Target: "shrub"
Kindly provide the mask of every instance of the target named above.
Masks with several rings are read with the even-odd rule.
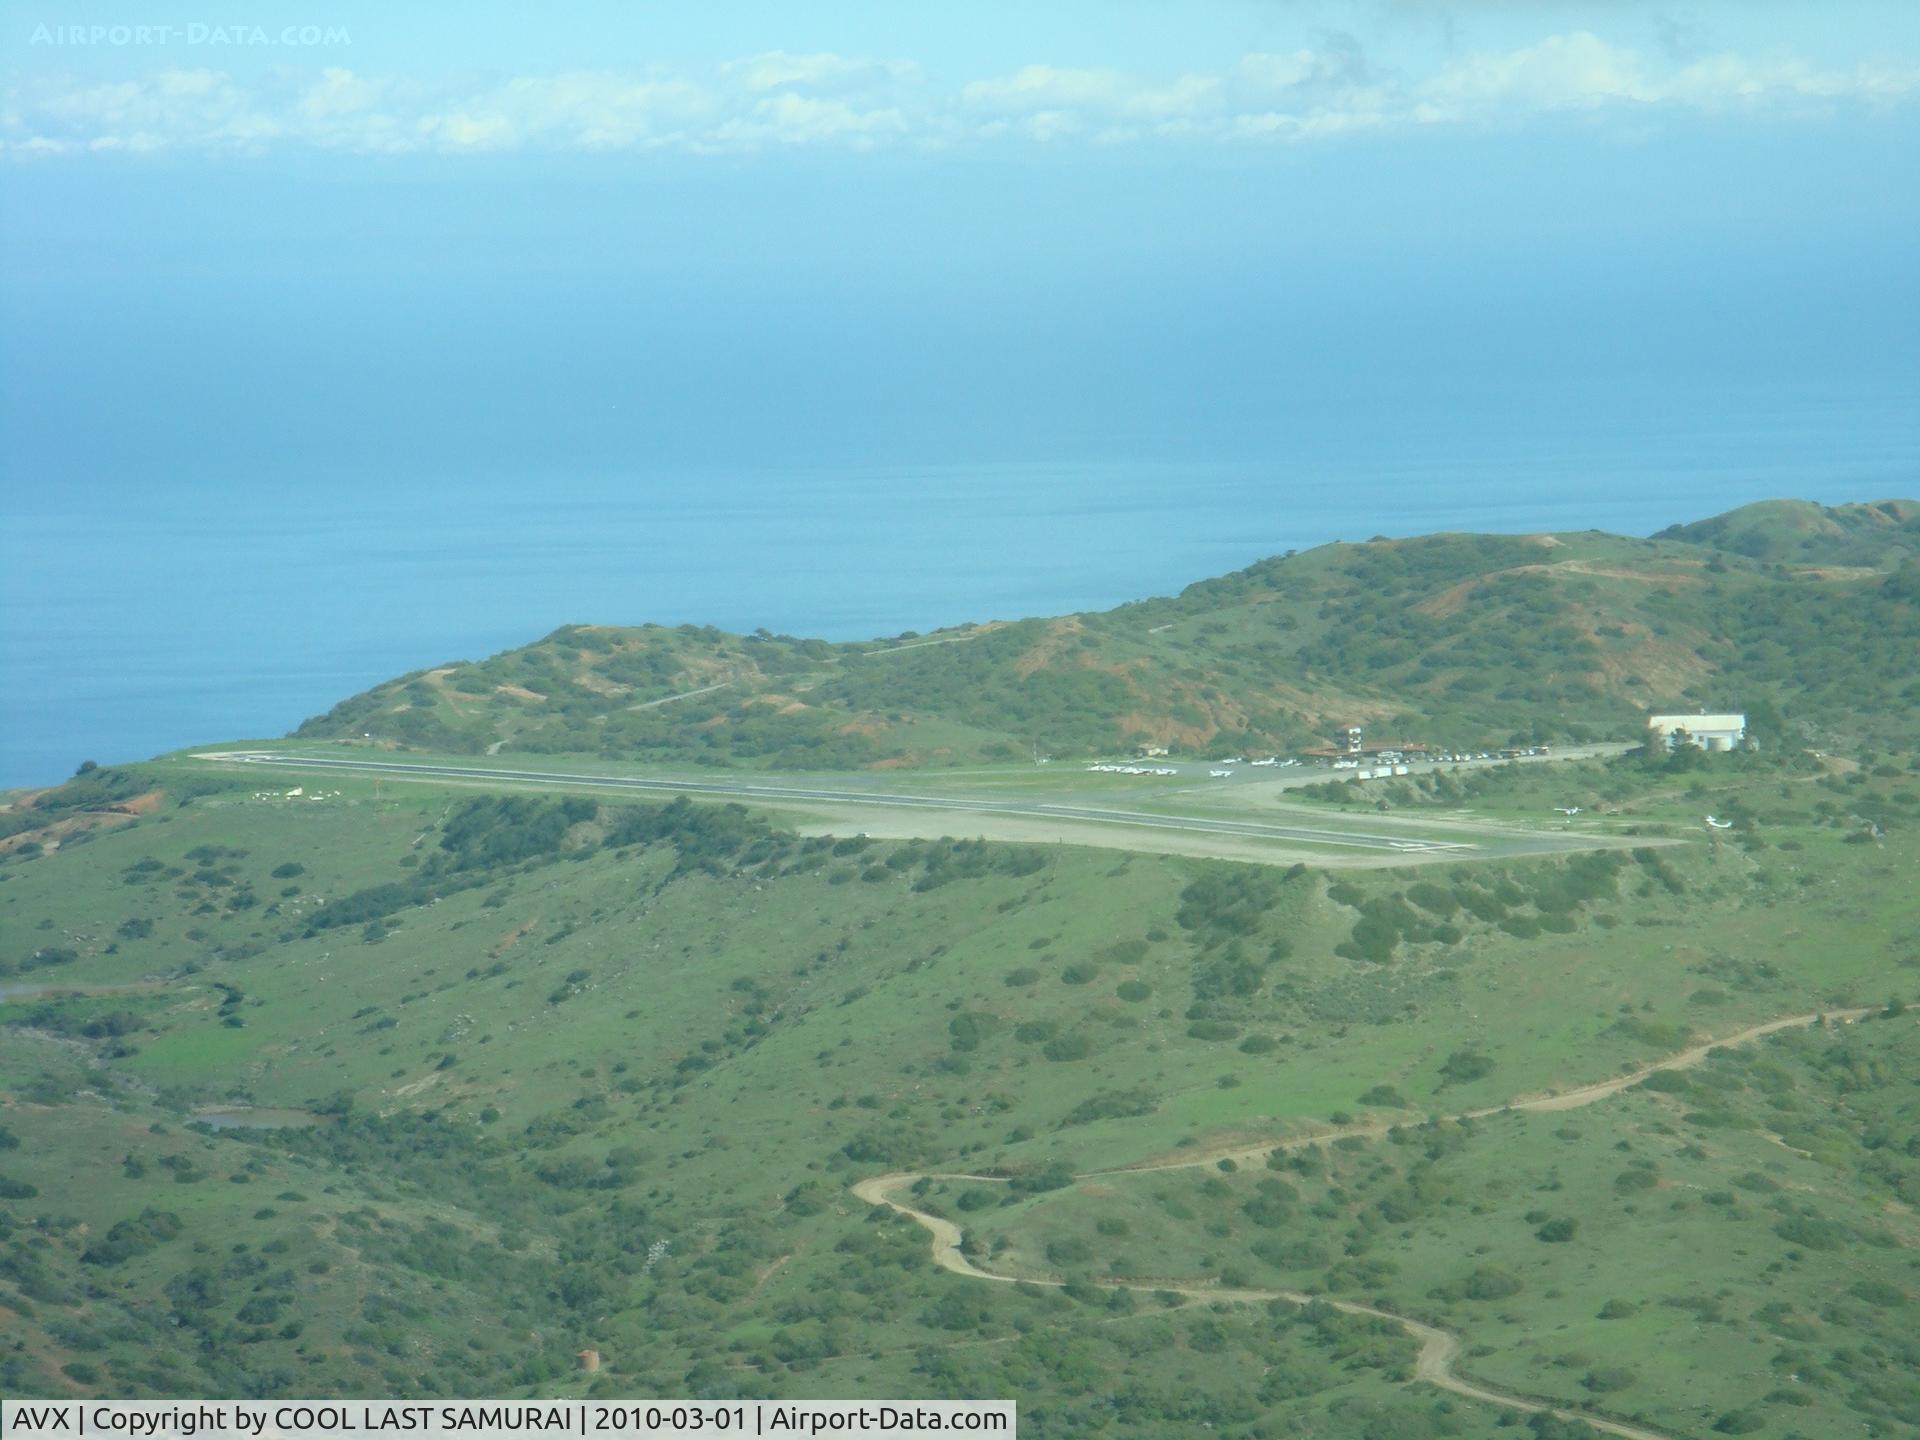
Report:
[[[1880,1308],[1902,1308],[1908,1304],[1907,1294],[1899,1288],[1885,1281],[1876,1279],[1864,1279],[1851,1286],[1849,1293],[1855,1297]]]
[[[1198,1020],[1189,1025],[1187,1033],[1192,1038],[1208,1041],[1221,1041],[1235,1039],[1240,1033],[1240,1027],[1229,1022],[1214,1020]]]
[[[1521,1291],[1522,1281],[1511,1272],[1498,1267],[1478,1267],[1462,1282],[1461,1293],[1468,1299],[1486,1301],[1507,1298]]]
[[[1276,1229],[1285,1227],[1293,1219],[1299,1198],[1293,1187],[1276,1178],[1269,1177],[1260,1181],[1253,1196],[1242,1206],[1243,1213],[1256,1224],[1264,1228]]]
[[[963,1012],[952,1019],[949,1024],[951,1047],[957,1052],[966,1052],[976,1050],[984,1040],[999,1030],[1002,1022],[994,1015],[984,1012]]]
[[[1659,1022],[1636,1016],[1627,1016],[1615,1021],[1609,1028],[1610,1032],[1620,1034],[1638,1042],[1661,1050],[1678,1050],[1692,1039],[1692,1031],[1684,1024]]]
[[[1484,1054],[1469,1050],[1460,1050],[1452,1053],[1441,1068],[1442,1078],[1446,1084],[1466,1083],[1483,1078],[1491,1073],[1495,1067],[1492,1059]]]
[[[1832,1250],[1840,1248],[1849,1236],[1845,1226],[1816,1214],[1800,1214],[1783,1219],[1774,1226],[1775,1233],[1791,1244],[1814,1250]]]
[[[1047,1259],[1057,1266],[1085,1264],[1093,1258],[1092,1246],[1082,1238],[1070,1237],[1049,1242],[1046,1248]]]
[[[1157,1099],[1151,1092],[1144,1089],[1132,1089],[1118,1092],[1103,1092],[1082,1101],[1072,1109],[1061,1123],[1063,1128],[1086,1124],[1102,1119],[1138,1117],[1153,1113],[1157,1106]]]
[[[1249,1247],[1255,1256],[1278,1269],[1295,1271],[1323,1269],[1331,1262],[1331,1255],[1323,1245],[1311,1240],[1285,1240],[1275,1237],[1257,1240]]]
[[[1405,897],[1415,905],[1448,920],[1460,910],[1460,903],[1451,892],[1429,881],[1421,881],[1409,887]]]

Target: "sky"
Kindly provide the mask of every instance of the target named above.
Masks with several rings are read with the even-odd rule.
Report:
[[[559,7],[268,0],[231,14],[108,0],[83,6],[13,6],[0,42],[9,77],[0,141],[15,156],[179,152],[234,155],[306,150],[369,155],[529,152],[674,153],[729,157],[792,149],[1022,152],[1030,147],[1155,145],[1288,146],[1366,135],[1512,126],[1564,116],[1606,117],[1628,134],[1678,116],[1712,116],[1730,124],[1899,109],[1920,85],[1920,15],[1898,0],[1816,4],[1745,0],[1696,5],[1419,0],[1123,0],[948,4],[580,3]]]
[[[219,11],[102,1],[9,7],[0,25],[0,357],[6,453],[34,504],[105,486],[273,485],[316,473],[426,484],[444,470],[886,462],[1260,455],[1304,418],[1343,414],[1362,438],[1405,407],[1469,390],[1482,407],[1533,408],[1540,385],[1789,392],[1913,374],[1917,308],[1909,239],[1920,230],[1920,7],[1901,3],[1441,3],[1437,0],[929,3],[454,5],[287,0]]]
[[[1627,411],[1638,393],[1697,393],[1707,409],[1766,392],[1817,405],[1836,387],[1910,383],[1920,308],[1909,251],[1920,226],[1920,7],[1904,3],[1353,0],[1051,0],[1047,3],[580,3],[557,7],[268,0],[236,15],[140,0],[11,6],[0,20],[0,427],[29,505],[114,487],[289,486],[312,478],[432,485],[448,473],[613,470],[644,465],[1257,458],[1308,422],[1366,440],[1422,407],[1476,406],[1484,425],[1585,392]]]

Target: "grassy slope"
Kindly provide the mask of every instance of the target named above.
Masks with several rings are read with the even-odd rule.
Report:
[[[1707,520],[1671,527],[1657,536],[1730,551],[1753,559],[1801,565],[1886,567],[1897,564],[1920,546],[1920,503],[1896,500],[1828,507],[1809,502],[1780,500],[1756,503]]]
[[[1028,755],[1035,746],[1062,755],[1110,751],[1150,740],[1187,749],[1273,749],[1323,741],[1328,724],[1352,718],[1447,745],[1633,734],[1648,707],[1745,706],[1768,741],[1796,738],[1826,745],[1913,740],[1910,657],[1920,646],[1920,582],[1898,570],[1915,564],[1916,510],[1910,501],[1835,510],[1778,501],[1642,541],[1596,533],[1519,537],[1449,535],[1322,547],[1114,610],[849,645],[702,629],[568,627],[529,647],[404,677],[347,701],[300,732],[473,753],[488,748],[810,769],[966,763]]]
[[[379,801],[362,781],[323,803],[212,793],[0,867],[0,910],[14,982],[158,986],[66,1000],[11,1001],[0,1014],[1,1121],[19,1140],[0,1173],[39,1192],[5,1201],[3,1304],[28,1343],[7,1362],[13,1391],[365,1393],[577,1388],[566,1357],[589,1343],[608,1356],[607,1386],[627,1392],[1017,1394],[1040,1435],[1104,1420],[1118,1435],[1314,1424],[1333,1434],[1458,1432],[1445,1401],[1391,1384],[1410,1361],[1404,1341],[1325,1316],[1110,1310],[1111,1299],[989,1290],[930,1269],[919,1231],[867,1215],[845,1186],[880,1168],[1092,1168],[1323,1125],[1387,1084],[1408,1119],[1604,1077],[1697,1035],[1904,989],[1920,947],[1908,781],[1895,773],[1827,786],[1726,768],[1706,780],[1742,789],[1753,831],[1620,864],[1567,904],[1560,861],[1376,874],[1330,885],[1323,876],[1077,851],[755,840],[710,850],[698,829],[611,848],[618,810],[569,821],[526,859],[444,872],[437,900],[322,929],[327,903],[433,872],[467,796],[416,790]],[[1412,1152],[1337,1153],[1335,1175],[1298,1178],[1324,1260],[1286,1272],[1289,1282],[1387,1298],[1492,1345],[1471,1367],[1493,1382],[1578,1402],[1590,1371],[1632,1370],[1633,1387],[1604,1402],[1689,1434],[1734,1405],[1726,1355],[1765,1369],[1777,1329],[1754,1274],[1809,1327],[1807,1362],[1833,1378],[1779,1426],[1832,1435],[1912,1404],[1853,1375],[1898,1335],[1910,1284],[1899,1250],[1787,1252],[1763,1199],[1708,1203],[1749,1168],[1812,1191],[1833,1222],[1912,1243],[1901,1211],[1912,1187],[1910,1030],[1891,1025],[1872,1086],[1800,1065],[1789,1088],[1731,1066],[1722,1120],[1702,1128],[1653,1095],[1568,1118],[1491,1123],[1441,1159],[1445,1195],[1402,1223],[1365,1218]],[[1238,1175],[1222,1198],[1190,1175],[1054,1192],[983,1215],[1020,1263],[1046,1270],[1049,1238],[1112,1245],[1096,1224],[1115,1205],[1163,1266],[1189,1278],[1260,1265]],[[199,1103],[236,1100],[346,1114],[306,1132],[202,1134],[181,1121]],[[1626,774],[1637,824],[1694,825],[1699,782]],[[177,1216],[179,1232],[108,1264],[81,1256],[145,1208]],[[1451,944],[1401,899],[1422,883],[1497,909],[1512,928],[1456,910]],[[1432,1296],[1483,1261],[1515,1270],[1524,1288],[1495,1305]],[[1345,956],[1369,915],[1402,916],[1386,965]],[[1523,1219],[1538,1204],[1581,1220],[1578,1244],[1542,1245]],[[1802,1161],[1759,1132],[1840,1113]],[[1612,1177],[1633,1158],[1653,1158],[1666,1188],[1621,1202]],[[1123,1365],[1139,1377],[1120,1415],[1106,1408],[1107,1375]],[[1464,1050],[1492,1062],[1479,1079],[1448,1080],[1448,1058]],[[1717,1320],[1660,1303],[1725,1290]],[[1864,809],[1886,816],[1886,839],[1850,844]],[[1591,1319],[1614,1296],[1641,1305],[1624,1322]],[[1599,1246],[1632,1242],[1626,1280]]]

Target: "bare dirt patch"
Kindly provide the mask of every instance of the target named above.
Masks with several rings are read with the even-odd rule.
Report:
[[[1478,590],[1504,575],[1535,574],[1569,574],[1615,579],[1654,586],[1669,585],[1696,585],[1702,583],[1700,576],[1676,571],[1640,571],[1576,560],[1516,566],[1463,580],[1423,600],[1413,607],[1416,612],[1435,618],[1446,618],[1459,613]]]
[[[1795,567],[1791,572],[1794,578],[1822,581],[1857,581],[1876,578],[1882,573],[1871,566],[1851,566],[1830,565]]]
[[[574,683],[589,692],[609,698],[620,698],[632,693],[632,687],[611,681],[589,669],[583,669],[574,674]]]
[[[1027,678],[1052,664],[1083,629],[1077,616],[1068,616],[1049,622],[1045,635],[1015,662],[1014,671],[1019,678]]]

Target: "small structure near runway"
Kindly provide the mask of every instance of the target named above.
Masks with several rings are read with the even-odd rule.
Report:
[[[1652,714],[1647,721],[1649,750],[1671,750],[1683,745],[1691,745],[1710,752],[1725,752],[1741,748],[1748,742],[1745,713],[1700,713],[1696,714]]]
[[[1421,741],[1401,740],[1368,743],[1365,739],[1362,725],[1355,722],[1336,725],[1333,734],[1336,744],[1301,751],[1302,757],[1314,764],[1331,765],[1385,762],[1389,769],[1401,761],[1427,759],[1430,747]]]

